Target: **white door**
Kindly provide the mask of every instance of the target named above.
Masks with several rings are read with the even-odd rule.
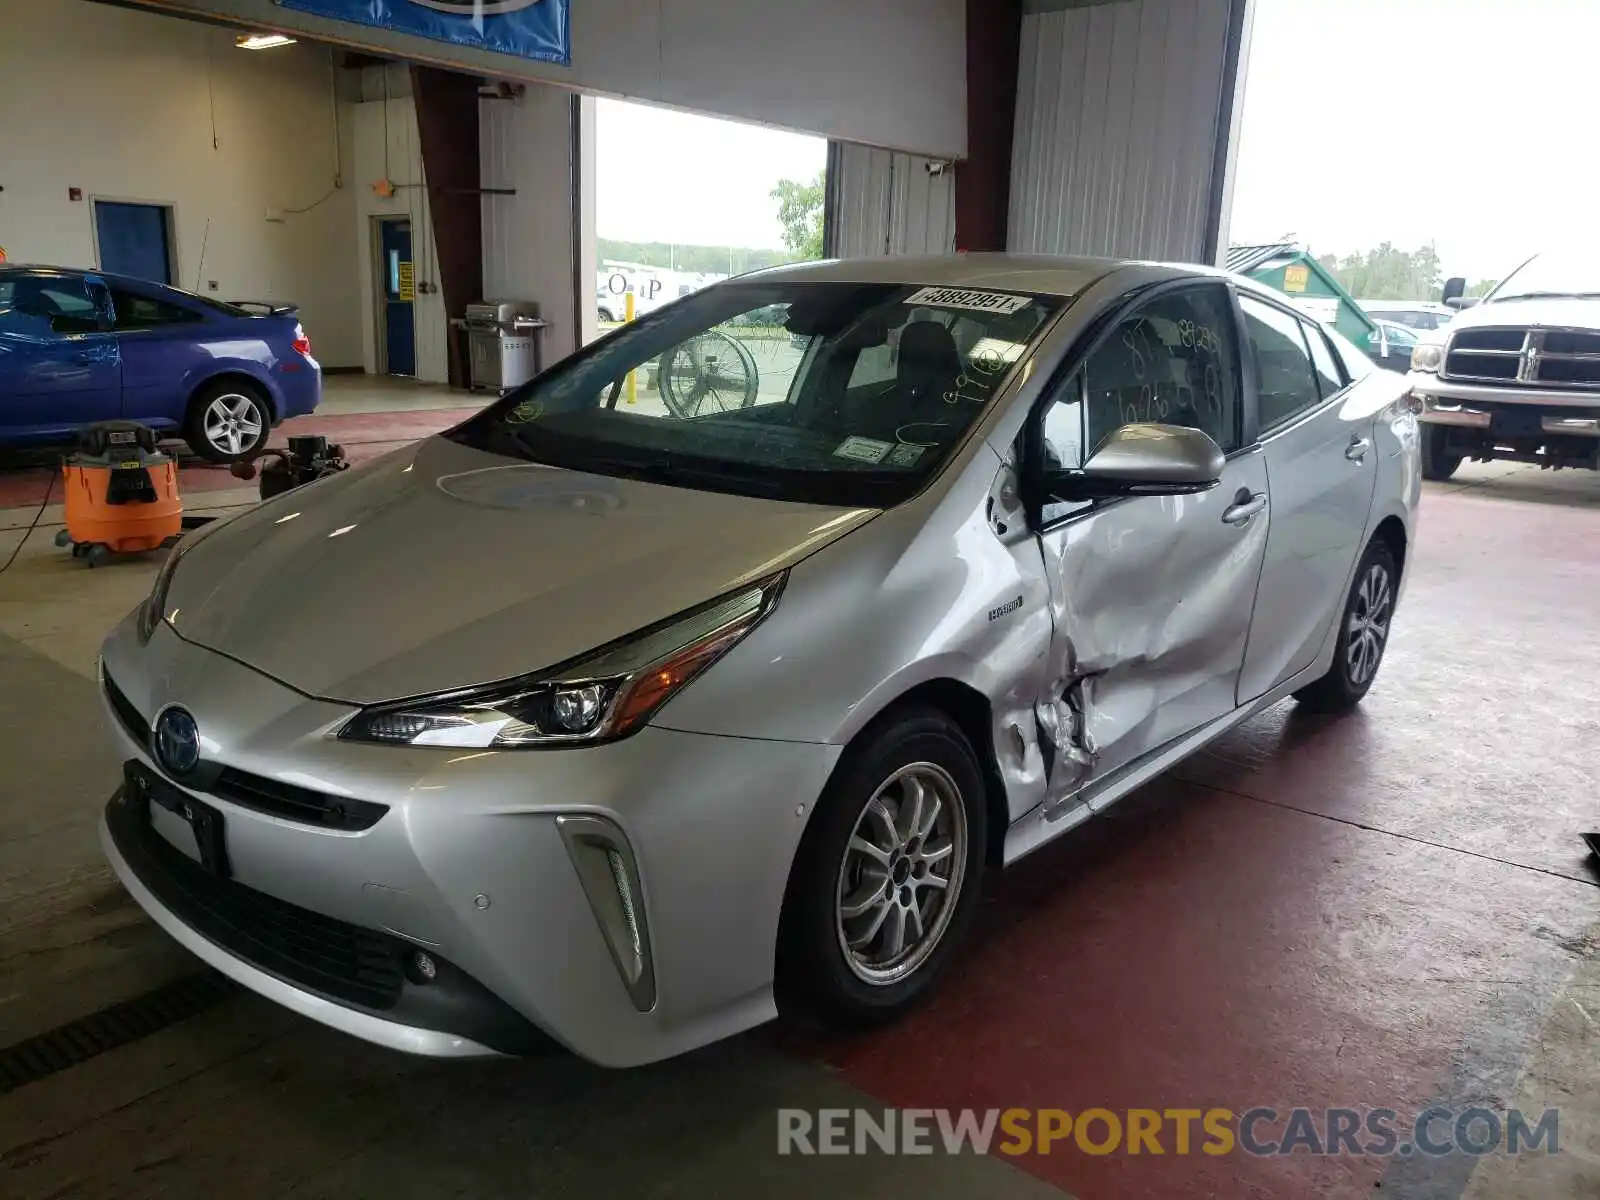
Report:
[[[1261,446],[1264,453],[1272,511],[1264,565],[1237,698],[1243,704],[1312,664],[1343,605],[1374,495],[1377,470],[1372,414],[1347,417],[1344,404],[1350,381],[1321,330],[1286,309],[1253,297],[1241,297],[1247,346],[1253,357]]]

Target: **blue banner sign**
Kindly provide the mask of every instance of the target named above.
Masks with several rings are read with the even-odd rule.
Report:
[[[526,58],[570,65],[569,0],[276,0],[281,6],[325,17],[368,25],[451,43]]]

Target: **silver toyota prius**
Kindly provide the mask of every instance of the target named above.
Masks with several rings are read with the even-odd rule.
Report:
[[[153,920],[215,969],[296,1011],[378,1044],[437,1057],[527,1053],[552,1043],[613,1067],[669,1057],[791,1011],[849,1026],[890,1018],[918,1000],[955,958],[986,875],[1062,835],[1264,707],[1289,698],[1320,712],[1350,709],[1374,684],[1405,577],[1420,486],[1417,424],[1405,383],[1259,285],[1201,267],[971,255],[785,267],[718,284],[628,324],[443,434],[200,529],[170,553],[149,599],[104,642],[100,671],[108,723],[124,768],[102,824],[103,851]]]

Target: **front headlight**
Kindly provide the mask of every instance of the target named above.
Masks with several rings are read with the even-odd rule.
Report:
[[[662,705],[750,633],[774,608],[785,577],[779,574],[603,647],[559,667],[503,683],[373,707],[354,715],[337,733],[340,740],[454,748],[541,748],[615,740],[641,728]]]
[[[1419,343],[1413,348],[1410,365],[1411,370],[1433,373],[1440,372],[1446,352],[1442,343]]]

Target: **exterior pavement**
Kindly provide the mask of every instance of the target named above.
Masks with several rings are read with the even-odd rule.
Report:
[[[848,1039],[783,1024],[653,1068],[611,1074],[562,1057],[463,1065],[412,1060],[342,1038],[247,995],[0,1098],[0,1194],[19,1196],[498,1196],[1195,1197],[1403,1196],[1411,1200],[1600,1197],[1600,877],[1583,859],[1577,833],[1600,825],[1592,767],[1600,721],[1600,477],[1498,466],[1466,468],[1459,482],[1429,488],[1393,643],[1375,691],[1354,717],[1311,719],[1284,705],[1263,714],[1169,776],[992,883],[969,946],[929,1004],[895,1027]],[[3,1047],[197,969],[128,901],[102,864],[92,829],[118,769],[99,739],[92,657],[102,631],[142,598],[158,565],[152,557],[90,571],[53,547],[48,524],[32,532],[0,587],[0,1043]],[[1475,1105],[1560,1110],[1559,1154],[1386,1157],[1177,1153],[1092,1155],[1065,1141],[1046,1156],[790,1157],[777,1155],[777,1109],[867,1106],[1090,1109],[1392,1107],[1403,1125],[1419,1109]],[[34,509],[0,511],[0,563],[23,536]],[[247,489],[204,496],[205,501],[249,503]]]

